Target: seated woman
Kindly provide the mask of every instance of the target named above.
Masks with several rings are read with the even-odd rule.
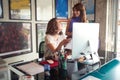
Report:
[[[63,33],[62,33],[62,26],[60,26],[60,20],[57,19],[57,18],[54,18],[52,19],[48,22],[48,25],[47,25],[46,36],[45,36],[45,44],[46,46],[45,47],[46,47],[46,50],[45,50],[46,51],[44,56],[46,60],[49,60],[50,59],[60,60],[59,62],[60,62],[60,71],[59,72],[61,72],[63,70],[63,71],[66,70],[66,67],[65,66],[63,67],[63,66],[61,66],[61,65],[63,65],[63,63],[64,63],[64,65],[67,65],[63,61],[65,61],[65,59],[64,59],[64,52],[63,52],[64,50],[63,50],[65,45],[70,41],[70,39],[66,39],[66,37],[63,35]],[[61,74],[62,79],[61,80],[64,80],[63,78],[64,78],[63,74],[60,73]],[[59,50],[62,54],[60,54],[60,56],[58,56]],[[63,63],[61,63],[61,60]],[[62,59],[62,60],[59,59]],[[62,57],[60,58],[60,57]],[[63,69],[61,70],[61,69]],[[53,79],[52,80],[53,80]]]

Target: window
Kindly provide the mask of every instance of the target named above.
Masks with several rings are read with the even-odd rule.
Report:
[[[108,7],[107,5],[108,9],[108,13],[107,24],[108,29],[107,27],[106,38],[106,52],[107,56],[106,54],[108,60],[113,58],[116,57],[120,57],[120,0],[114,0],[116,1],[110,0],[108,2]],[[109,16],[112,15],[114,16]]]
[[[117,28],[118,28],[117,31],[117,50],[116,50],[118,54],[117,56],[120,56],[120,0],[119,0],[118,7],[118,15]]]
[[[116,58],[117,52],[117,43],[118,35],[117,34],[118,30],[117,23],[117,19],[118,15],[117,17],[118,12],[117,14],[118,10],[118,0],[108,0],[107,3],[107,15],[106,19],[107,17],[106,22],[106,38],[105,43],[106,41],[106,45],[105,49],[106,47],[105,52],[106,50],[105,57],[105,62],[110,60],[114,58],[115,56]]]

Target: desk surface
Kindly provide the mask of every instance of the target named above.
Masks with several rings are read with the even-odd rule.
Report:
[[[91,76],[93,76],[100,79],[101,80],[120,80],[120,60],[116,59],[114,59],[110,61],[105,64],[98,69],[92,72],[87,74],[78,80],[81,80],[86,77]]]

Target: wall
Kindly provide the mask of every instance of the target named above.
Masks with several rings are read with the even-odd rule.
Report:
[[[106,25],[106,15],[107,11],[106,13],[107,4],[107,0],[96,0],[96,22],[100,23],[100,49],[103,50],[105,49],[105,39]]]
[[[100,33],[99,38],[100,36],[99,47],[100,47],[99,50],[99,56],[102,57],[103,57],[102,62],[103,64],[105,61],[105,49],[106,41],[105,43],[106,35],[106,17],[107,11],[106,13],[107,9],[107,0],[96,0],[96,17],[95,21],[99,23],[100,23]]]

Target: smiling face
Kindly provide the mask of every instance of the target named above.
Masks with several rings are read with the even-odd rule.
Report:
[[[87,21],[86,18],[86,10],[85,6],[81,3],[78,3],[74,5],[72,9],[73,11],[73,17],[80,17],[80,18],[82,22],[86,22]]]
[[[80,15],[80,11],[79,11],[75,9],[73,9],[73,16],[75,17],[79,17]]]

